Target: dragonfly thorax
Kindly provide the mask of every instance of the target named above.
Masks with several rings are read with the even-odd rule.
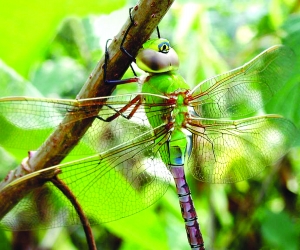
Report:
[[[179,128],[182,128],[185,122],[189,115],[188,108],[185,102],[186,96],[186,91],[182,92],[177,93],[176,101],[173,111],[172,110],[171,115],[174,121],[174,125]]]

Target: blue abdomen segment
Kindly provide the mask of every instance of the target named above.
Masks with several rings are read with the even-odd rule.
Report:
[[[167,164],[176,165],[184,165],[185,159],[185,158],[190,156],[191,151],[192,141],[192,137],[188,135],[185,133],[180,129],[175,128],[171,135],[171,136],[168,142],[169,163]]]
[[[169,164],[177,166],[177,165],[179,166],[184,164],[185,154],[185,149],[184,149],[177,145],[172,145],[172,142],[169,141],[168,143],[169,155],[170,157],[169,162],[170,160]]]

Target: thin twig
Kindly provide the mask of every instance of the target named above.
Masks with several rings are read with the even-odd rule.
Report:
[[[65,183],[55,176],[55,177],[50,180],[67,198],[69,200],[76,211],[80,219],[81,223],[83,226],[87,241],[90,250],[97,250],[96,245],[90,225],[89,221],[84,212],[82,208],[76,198],[72,192]]]

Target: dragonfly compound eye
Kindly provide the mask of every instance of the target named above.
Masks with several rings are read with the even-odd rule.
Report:
[[[158,51],[164,53],[168,53],[170,49],[170,44],[167,42],[165,41],[161,43],[158,45]]]

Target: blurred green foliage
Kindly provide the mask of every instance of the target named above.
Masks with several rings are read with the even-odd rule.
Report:
[[[73,1],[32,2],[23,3],[7,2],[1,7],[0,14],[1,35],[0,40],[0,96],[17,95],[74,98],[103,53],[105,41],[116,34],[128,16],[128,8],[136,3],[129,0],[124,8],[125,1]],[[300,93],[300,66],[300,4],[291,0],[263,1],[189,1],[177,0],[159,26],[162,36],[168,38],[178,53],[181,61],[180,71],[191,87],[203,80],[243,64],[265,49],[276,44],[285,44],[294,50],[297,57],[295,75],[266,107],[264,112],[280,114],[291,120],[300,128],[300,113],[299,109]],[[234,184],[222,185],[202,184],[188,176],[200,223],[207,249],[299,249],[300,243],[300,153],[299,140],[286,157],[253,179]],[[157,204],[138,214],[118,221],[93,227],[98,249],[189,249],[174,187],[170,188],[168,192]],[[83,249],[87,248],[81,228],[60,228],[33,232],[33,241],[42,249]],[[1,163],[0,173],[3,177],[15,162],[13,156],[1,151]],[[9,249],[12,240],[20,236],[4,231],[0,231],[0,249]],[[127,93],[137,91],[137,87],[133,84],[116,88],[115,94]],[[127,77],[132,74],[128,70]]]

